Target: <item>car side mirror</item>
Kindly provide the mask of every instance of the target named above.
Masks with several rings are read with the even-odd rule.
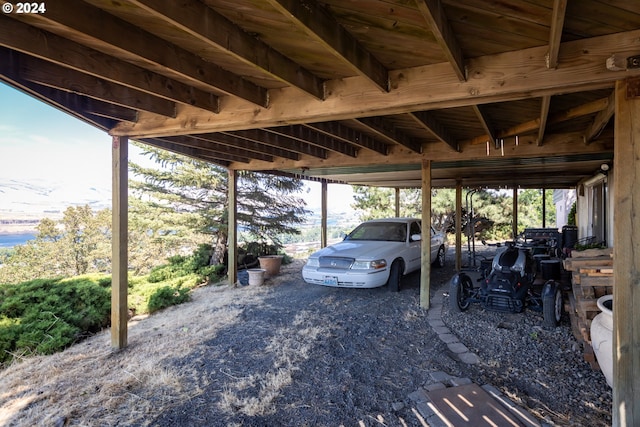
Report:
[[[411,237],[411,241],[421,241],[421,234],[412,234]]]

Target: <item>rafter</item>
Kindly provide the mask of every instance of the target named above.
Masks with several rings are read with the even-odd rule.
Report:
[[[280,157],[292,160],[300,160],[300,154],[292,151],[274,147],[235,136],[229,135],[222,133],[212,133],[210,134],[200,134],[192,135],[193,138],[218,144],[241,149],[248,152],[247,154],[249,157],[253,157],[253,153],[275,157]],[[256,156],[258,159],[260,156]]]
[[[296,139],[279,135],[260,129],[253,129],[249,130],[241,130],[227,133],[227,134],[248,140],[280,148],[315,157],[326,159],[328,155],[327,150],[298,140]]]
[[[539,121],[537,145],[540,146],[543,144],[547,123],[549,110],[550,106],[551,96],[542,96],[541,103],[540,116]]]
[[[264,161],[271,162],[274,160],[273,156],[257,153],[250,153],[245,150],[239,148],[221,144],[210,141],[207,141],[189,136],[176,136],[172,137],[159,138],[162,140],[180,145],[199,149],[210,153],[210,155],[222,159],[234,162],[240,162],[247,163],[252,159],[256,159]]]
[[[424,18],[447,59],[453,68],[456,75],[460,81],[466,81],[467,78],[464,63],[464,56],[442,7],[440,0],[416,0],[416,4],[421,13]]]
[[[416,111],[418,112],[407,113],[411,118],[422,127],[431,133],[439,140],[450,146],[454,151],[459,151],[459,147],[457,143],[446,128],[429,112],[423,111]]]
[[[496,146],[496,139],[495,132],[488,118],[480,106],[474,104],[472,107],[477,117],[486,133],[488,140],[492,146]]]
[[[417,153],[421,153],[422,149],[421,144],[412,139],[403,132],[392,125],[382,117],[366,117],[357,119],[355,121],[367,127],[371,131],[373,132],[382,139],[394,144],[398,144],[404,146]]]
[[[363,133],[349,127],[336,122],[322,122],[318,123],[311,123],[303,125],[324,133],[332,137],[357,146],[371,150],[383,155],[388,155],[388,146],[382,142]]]
[[[221,159],[204,150],[199,149],[173,143],[157,138],[146,138],[139,141],[149,145],[164,149],[168,151],[202,161],[206,161],[212,163],[228,168],[231,162],[225,159]]]
[[[289,0],[265,0],[282,14],[291,19],[294,24],[308,35],[321,44],[330,52],[350,65],[354,72],[370,81],[381,90],[385,92],[389,91],[389,77],[387,69],[366,49],[362,46],[360,42],[341,26],[329,12],[315,1]]]
[[[263,129],[269,132],[287,137],[296,139],[302,142],[317,146],[328,150],[352,157],[357,157],[357,149],[352,145],[336,139],[336,138],[314,130],[310,128],[301,126],[281,126],[279,127],[269,128]]]
[[[116,51],[132,60],[143,61],[152,69],[157,72],[197,86],[201,89],[234,96],[262,107],[268,107],[267,90],[239,77],[210,62],[163,39],[134,26],[80,0],[68,0],[63,3],[55,2],[47,6],[47,14],[32,14],[27,17],[16,14],[10,15],[46,27],[64,25],[66,31],[71,30],[82,34],[83,42],[92,43],[93,47],[101,51],[109,50]],[[87,36],[93,39],[87,40]]]
[[[310,72],[256,38],[251,36],[223,16],[199,1],[189,0],[178,2],[171,0],[133,0],[129,2],[135,4],[147,11],[161,17],[186,32],[206,43],[233,55],[236,59],[257,69],[262,73],[278,80],[294,86],[318,99],[324,99],[324,88],[323,81]]]
[[[566,11],[567,0],[554,0],[554,3],[552,15],[552,21],[550,27],[549,46],[549,50],[547,54],[547,68],[554,69],[558,66],[558,58]]]
[[[79,44],[51,33],[34,28],[0,14],[0,27],[4,29],[0,33],[0,45],[91,75],[176,102],[201,108],[215,113],[219,112],[218,97],[178,81],[149,71]],[[53,50],[50,46],[57,46]]]
[[[547,124],[555,124],[570,120],[574,118],[581,117],[597,113],[608,107],[609,102],[607,98],[602,98],[552,115],[548,117]],[[524,122],[507,129],[501,130],[496,133],[497,138],[505,138],[535,131],[540,129],[541,122],[540,117],[536,119]],[[488,138],[487,134],[475,137],[471,140],[466,142],[473,144],[484,144]],[[538,145],[538,138],[535,143]]]
[[[176,103],[155,96],[96,78],[92,76],[58,66],[48,62],[9,50],[5,48],[0,48],[0,73],[9,76],[13,79],[22,79],[61,90],[80,94],[88,97],[137,110],[141,110],[169,117],[176,117]]]
[[[615,90],[607,99],[607,103],[606,107],[597,113],[592,123],[586,131],[584,138],[586,144],[591,143],[602,131],[606,126],[610,120],[613,116],[615,111]]]
[[[322,102],[313,100],[296,100],[291,89],[283,88],[267,110],[260,110],[259,114],[233,98],[226,101],[225,108],[215,120],[199,112],[185,109],[177,119],[160,120],[153,117],[144,117],[136,124],[121,123],[110,132],[115,135],[142,136],[165,135],[184,131],[184,123],[188,122],[193,133],[277,126],[283,123],[293,124],[337,120],[347,120],[359,117],[400,114],[410,111],[450,108],[508,101],[555,94],[559,91],[566,94],[580,91],[610,88],[619,77],[618,73],[604,72],[603,67],[612,45],[623,55],[637,53],[637,41],[640,37],[640,29],[563,43],[561,47],[563,66],[553,71],[547,69],[544,58],[548,47],[544,46],[468,59],[467,65],[471,79],[462,83],[452,77],[449,64],[444,63],[391,71],[394,92],[384,93],[372,88],[366,79],[359,77],[326,82],[328,97]],[[627,70],[625,76],[640,76],[640,69]]]

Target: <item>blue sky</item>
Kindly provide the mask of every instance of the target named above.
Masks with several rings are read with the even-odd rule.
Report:
[[[0,181],[13,180],[26,181],[36,184],[44,183],[64,189],[65,201],[75,193],[83,195],[85,188],[96,188],[110,192],[111,186],[111,137],[106,133],[67,114],[0,82]],[[343,210],[352,202],[350,185],[330,185],[329,190],[330,210]],[[320,204],[320,183],[309,183],[310,192],[304,196],[310,208],[317,209]],[[145,160],[138,155],[136,147],[130,147],[129,158],[137,163]],[[4,201],[0,198],[0,211]]]

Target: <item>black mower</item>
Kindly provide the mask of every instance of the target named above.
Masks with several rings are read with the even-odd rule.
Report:
[[[498,250],[494,258],[490,260],[482,260],[479,269],[473,270],[479,273],[479,286],[474,286],[470,271],[461,271],[451,279],[450,286],[451,309],[460,312],[467,310],[471,303],[479,303],[487,310],[517,313],[522,312],[526,307],[543,313],[545,326],[554,327],[558,325],[561,319],[563,307],[563,286],[561,280],[561,260],[551,257],[549,247],[541,247],[530,244],[518,244],[510,242]]]

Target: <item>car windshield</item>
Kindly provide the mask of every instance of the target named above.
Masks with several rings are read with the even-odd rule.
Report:
[[[364,223],[360,225],[347,236],[345,240],[362,240],[385,241],[405,242],[406,240],[407,227],[405,223],[381,222],[374,222],[370,223]]]

